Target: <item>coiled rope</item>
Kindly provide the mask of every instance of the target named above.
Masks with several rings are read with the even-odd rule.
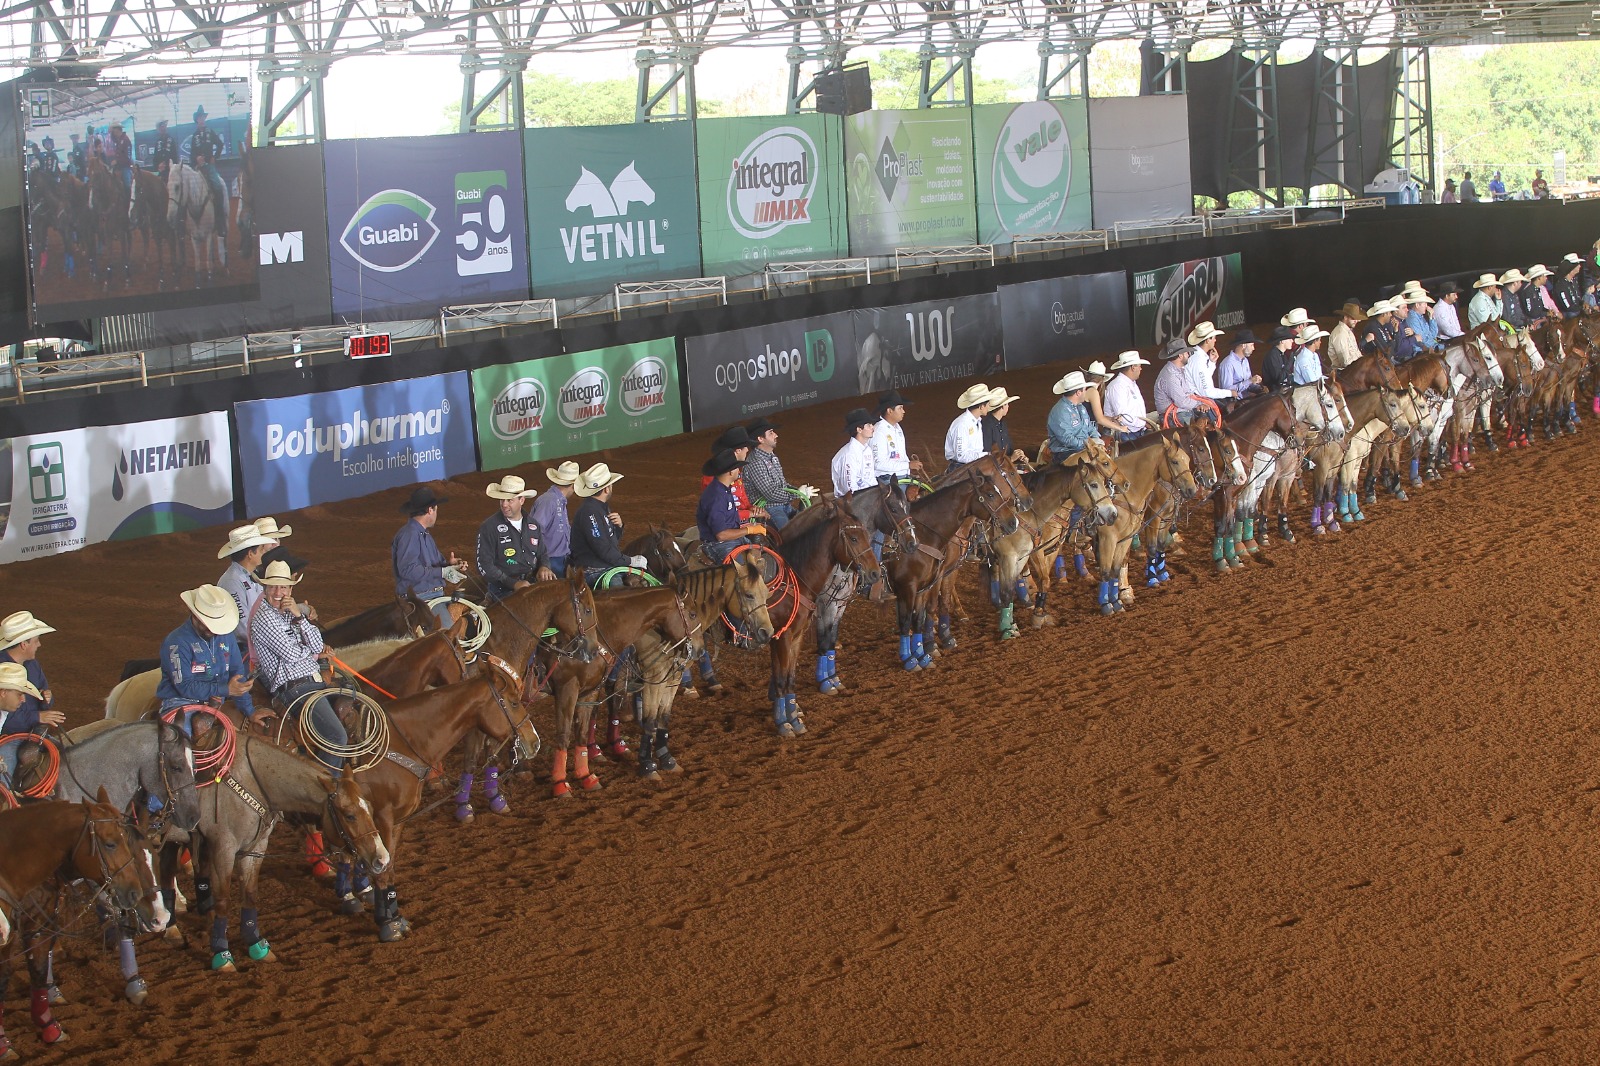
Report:
[[[370,769],[383,761],[389,749],[390,724],[388,717],[376,701],[364,693],[334,686],[328,686],[304,691],[286,708],[284,717],[280,720],[277,739],[282,745],[285,725],[290,718],[296,719],[298,741],[308,752],[320,752],[345,761],[352,772]],[[335,743],[318,732],[308,709],[314,701],[324,698],[344,697],[351,699],[361,709],[360,724],[356,731],[364,738],[355,742]]]
[[[38,743],[44,750],[48,757],[47,767],[40,779],[32,786],[16,790],[23,796],[34,799],[46,799],[54,794],[59,779],[60,763],[60,752],[54,742],[44,735],[31,733],[21,733],[0,737],[0,744],[30,742]]]
[[[178,720],[179,716],[188,712],[209,715],[217,722],[222,734],[222,740],[213,748],[194,751],[195,774],[197,787],[206,787],[218,783],[233,765],[237,752],[237,730],[230,718],[208,705],[186,705],[161,714],[161,721],[182,727]]]
[[[462,638],[458,643],[463,652],[470,656],[476,654],[488,641],[492,632],[492,625],[485,608],[472,601],[458,595],[431,598],[425,601],[430,610],[442,604],[458,604],[467,609],[472,615],[476,624],[475,630],[471,636]]]

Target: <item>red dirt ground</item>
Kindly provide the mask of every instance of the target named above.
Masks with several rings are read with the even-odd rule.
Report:
[[[10,1032],[28,1062],[735,1062],[1594,1062],[1600,1059],[1600,856],[1591,850],[1600,791],[1592,592],[1600,578],[1592,536],[1600,462],[1587,425],[1582,436],[1480,461],[1480,471],[1368,509],[1368,523],[1322,540],[1279,546],[1241,575],[1214,576],[1198,522],[1171,584],[1112,621],[1092,614],[1092,585],[1058,592],[1061,625],[1000,646],[985,599],[968,590],[974,620],[931,675],[905,676],[894,662],[891,609],[859,602],[844,621],[843,698],[801,695],[812,731],[799,741],[776,741],[764,710],[765,655],[724,655],[725,697],[679,704],[674,735],[685,772],[659,787],[637,783],[629,766],[602,767],[604,791],[556,802],[541,779],[513,785],[514,813],[458,829],[441,808],[410,832],[400,859],[402,903],[416,930],[404,944],[378,945],[370,919],[345,919],[288,859],[268,863],[261,921],[281,960],[223,978],[205,972],[205,925],[188,915],[189,948],[145,940],[150,1006],[125,1005],[113,958],[77,944],[64,953],[66,1049],[40,1047],[14,991]],[[42,656],[74,723],[94,717],[124,658],[149,656],[183,614],[176,593],[218,575],[216,531],[92,548],[0,569],[0,609],[33,609],[57,627]],[[304,591],[327,617],[384,600],[399,491],[292,515],[294,549],[313,560]],[[689,524],[708,432],[603,456],[626,475],[614,505],[632,523]],[[785,413],[780,449],[792,479],[823,485],[845,403]],[[441,521],[440,545],[466,551],[489,504],[482,474],[460,479]],[[1038,439],[1058,367],[1009,375],[1017,440]],[[938,448],[958,386],[919,391],[909,424],[913,449]]]

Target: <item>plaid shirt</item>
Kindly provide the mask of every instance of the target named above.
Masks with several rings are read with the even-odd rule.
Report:
[[[753,501],[763,500],[769,503],[789,503],[792,495],[789,490],[780,461],[775,453],[754,447],[748,454],[743,473],[744,479]]]
[[[316,625],[303,616],[291,617],[264,601],[254,613],[251,623],[251,652],[262,672],[262,679],[268,690],[275,694],[292,682],[319,676],[321,669],[317,657],[324,647],[322,635]]]

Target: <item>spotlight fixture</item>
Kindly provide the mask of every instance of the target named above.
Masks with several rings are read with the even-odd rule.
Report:
[[[1500,21],[1504,16],[1504,10],[1497,7],[1490,6],[1483,9],[1481,13],[1481,17],[1483,21]]]

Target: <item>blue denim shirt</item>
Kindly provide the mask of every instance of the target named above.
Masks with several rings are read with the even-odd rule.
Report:
[[[1101,438],[1101,433],[1087,404],[1075,404],[1067,396],[1062,396],[1056,403],[1048,416],[1047,427],[1051,451],[1058,461],[1082,450],[1090,438]]]
[[[39,716],[40,711],[49,708],[50,704],[24,693],[19,708],[7,715],[3,726],[0,726],[0,735],[7,735],[31,732],[40,725]],[[42,693],[49,688],[45,675],[38,661],[34,659],[23,664],[29,682]],[[9,657],[0,653],[0,662],[9,661]]]
[[[247,718],[255,712],[249,693],[231,698],[228,693],[229,678],[246,676],[247,671],[232,633],[218,636],[196,630],[192,617],[167,636],[161,650],[161,679],[156,692],[163,711],[190,704],[206,704],[215,699],[231,700]]]

